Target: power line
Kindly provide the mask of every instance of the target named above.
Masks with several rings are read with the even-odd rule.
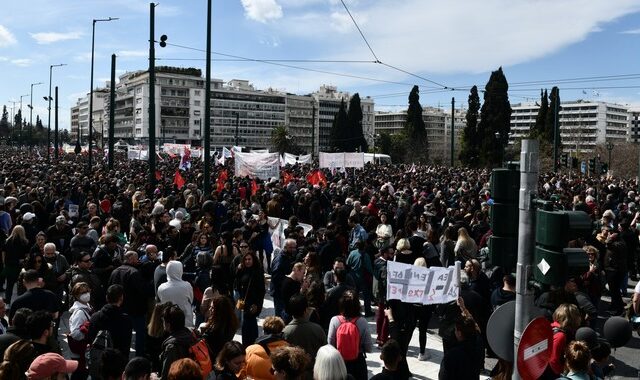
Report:
[[[362,31],[355,20],[350,11],[343,0],[341,0],[341,2],[358,31],[372,54],[376,61],[376,63],[380,63],[380,61],[367,40]]]
[[[301,63],[368,63],[366,64],[378,63],[374,61],[358,60],[326,60],[306,59],[308,60],[300,59],[255,59],[256,61],[263,62],[278,62]],[[165,58],[156,58],[156,60],[179,61],[204,61],[204,58],[175,58],[167,57]],[[212,59],[212,61],[221,61],[238,62],[245,61],[248,59],[234,58],[229,58],[227,59],[220,58],[216,59]],[[214,54],[222,54],[218,53],[212,52]]]
[[[412,86],[415,84],[409,83],[399,82],[367,77],[322,70],[309,68],[272,61],[268,61],[260,59],[250,58],[229,54],[212,51],[212,54],[218,55],[231,58],[235,60],[247,62],[257,62],[277,66],[312,72],[320,73],[330,75],[359,79],[376,82],[408,86]],[[190,50],[203,52],[205,50],[168,42],[165,44],[172,46]]]

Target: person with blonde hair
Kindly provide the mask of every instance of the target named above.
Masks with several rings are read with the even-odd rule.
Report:
[[[469,236],[468,231],[463,227],[458,228],[458,238],[455,245],[454,250],[455,255],[457,260],[464,262],[471,259],[475,259],[477,255],[478,250],[477,245],[473,239]]]
[[[316,354],[315,363],[313,370],[313,380],[346,380],[348,375],[344,361],[340,353],[336,348],[329,344],[328,344],[321,347]]]
[[[581,315],[577,305],[565,303],[557,307],[553,314],[553,321],[551,324],[553,331],[553,340],[550,357],[548,363],[547,372],[551,371],[551,374],[557,377],[563,372],[565,363],[565,353],[568,343],[575,332],[579,327],[581,323]]]
[[[289,344],[284,338],[282,332],[285,326],[283,319],[276,316],[269,316],[264,319],[263,324],[264,335],[256,339],[256,343],[251,345],[246,348],[246,364],[239,375],[240,378],[249,378],[269,380],[275,379],[271,371],[272,363],[270,357],[270,353],[281,347],[289,346]]]
[[[396,253],[394,258],[394,262],[395,261],[407,264],[413,264],[414,260],[413,251],[412,252],[409,239],[405,238],[398,239],[396,246]]]

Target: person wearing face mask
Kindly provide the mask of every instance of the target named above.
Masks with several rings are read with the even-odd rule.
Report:
[[[69,311],[70,312],[68,342],[71,353],[70,355],[73,360],[77,360],[79,364],[78,369],[71,377],[72,380],[79,379],[87,379],[88,374],[85,363],[85,351],[89,342],[87,337],[90,317],[92,310],[89,304],[91,297],[91,290],[88,284],[84,282],[79,282],[74,285],[71,292],[74,302]]]

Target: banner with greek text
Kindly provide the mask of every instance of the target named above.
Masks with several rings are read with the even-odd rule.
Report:
[[[363,168],[364,166],[364,153],[360,152],[355,152],[357,153],[344,153],[344,167],[347,168]]]
[[[271,178],[280,178],[280,162],[278,153],[249,153],[235,152],[235,175],[241,177],[249,176],[252,177],[257,177],[264,180]]]
[[[162,148],[163,152],[181,156],[184,154],[185,149],[189,149],[190,151],[191,147],[190,144],[180,144],[168,143],[164,143]]]
[[[288,153],[284,153],[284,165],[288,164],[292,165],[299,164],[305,164],[310,163],[312,162],[310,154],[304,155],[295,155]]]
[[[319,168],[328,168],[332,170],[335,169],[344,167],[344,153],[333,153],[319,152]]]
[[[433,267],[429,268],[400,263],[392,261],[387,261],[387,299],[396,299],[407,303],[430,304],[439,304],[446,303],[457,300],[459,295],[460,263],[446,268],[440,267]]]

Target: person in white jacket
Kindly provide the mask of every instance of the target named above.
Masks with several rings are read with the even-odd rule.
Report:
[[[69,310],[70,314],[68,340],[71,353],[70,355],[72,359],[77,360],[79,364],[78,369],[71,378],[86,378],[87,373],[85,367],[85,353],[88,342],[87,338],[88,330],[88,323],[92,310],[89,304],[90,300],[91,289],[87,283],[83,282],[79,282],[74,285],[71,292],[71,295],[75,301]]]
[[[188,282],[182,280],[183,270],[183,264],[179,261],[169,261],[166,267],[167,282],[159,286],[157,295],[161,303],[170,302],[179,306],[185,315],[185,327],[193,329],[194,325],[193,302],[193,288]]]

